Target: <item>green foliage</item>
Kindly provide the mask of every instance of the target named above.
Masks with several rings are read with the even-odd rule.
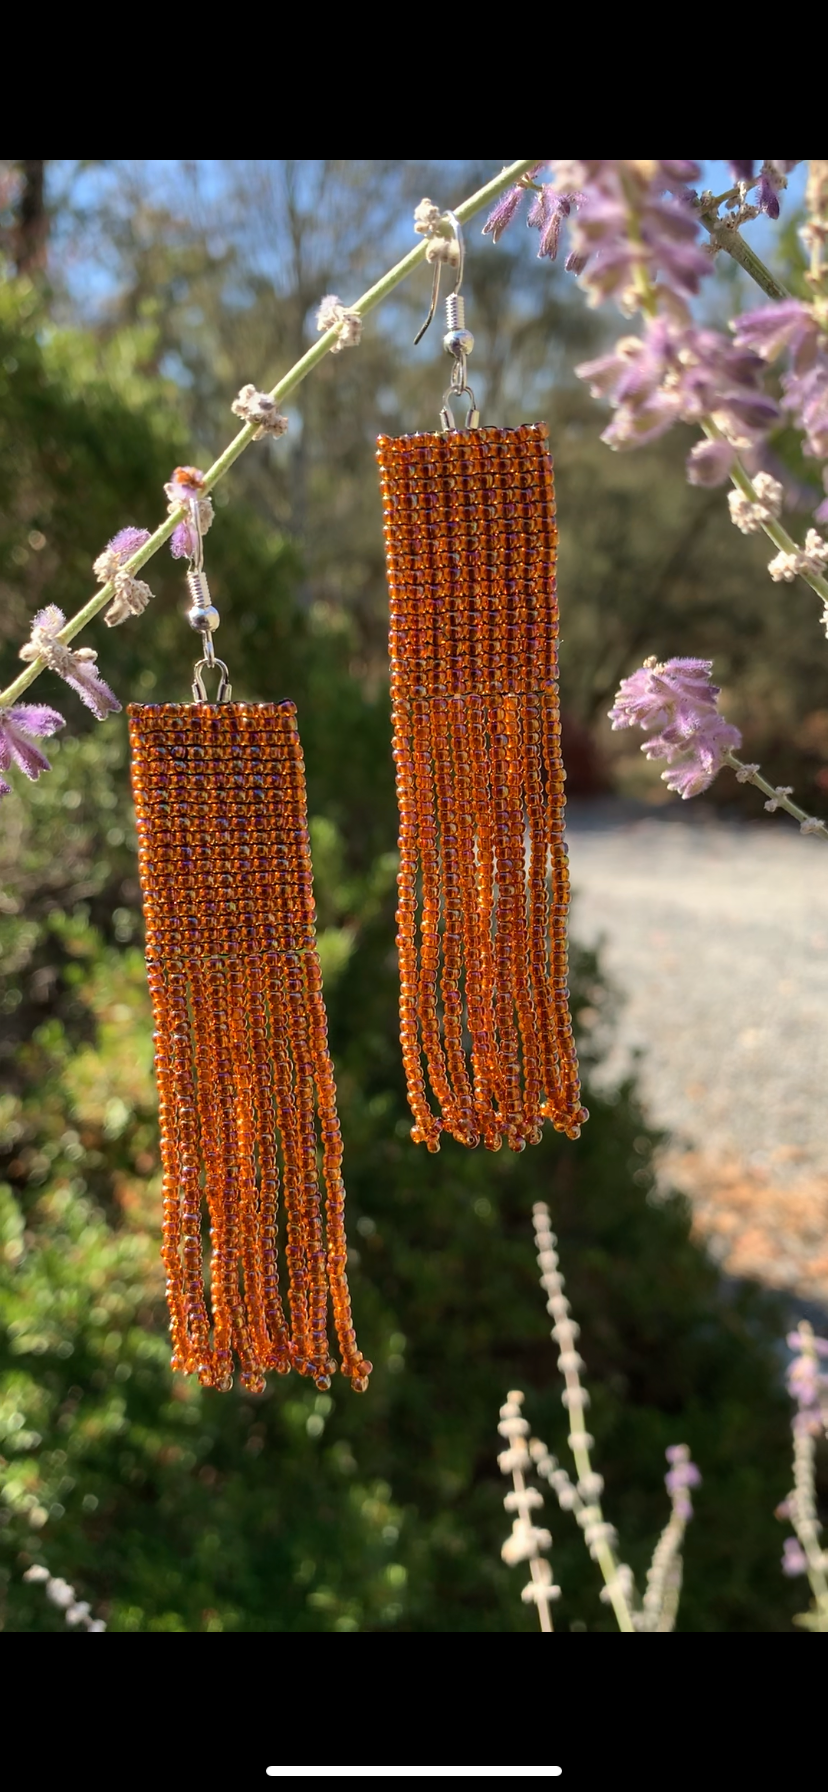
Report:
[[[240,693],[297,695],[309,773],[320,931],[347,1154],[354,1304],[363,1344],[377,1368],[364,1400],[335,1382],[330,1396],[275,1378],[264,1397],[216,1396],[170,1376],[158,1243],[159,1173],[149,1009],[143,973],[123,716],[99,727],[72,710],[72,736],[49,743],[55,770],[5,803],[0,926],[4,981],[0,1321],[1,1535],[4,1624],[11,1630],[61,1630],[62,1618],[21,1575],[32,1559],[72,1582],[116,1630],[531,1631],[535,1624],[498,1552],[508,1526],[495,1462],[497,1409],[509,1386],[523,1386],[536,1429],[563,1453],[566,1430],[531,1244],[531,1202],[549,1201],[591,1374],[597,1459],[607,1478],[607,1507],[640,1574],[666,1512],[663,1448],[687,1440],[706,1477],[690,1539],[681,1626],[689,1630],[784,1630],[792,1598],[777,1569],[779,1539],[771,1509],[788,1487],[789,1438],[774,1349],[781,1321],[773,1301],[724,1284],[692,1239],[684,1202],[653,1198],[653,1139],[630,1089],[589,1101],[593,1117],[577,1147],[554,1137],[519,1157],[446,1149],[436,1160],[411,1147],[399,1065],[393,937],[395,820],[386,703],[355,650],[356,624],[325,605],[296,607],[293,553],[255,509],[220,510],[209,543],[215,592],[228,595],[223,640]],[[0,437],[6,592],[11,616],[51,599],[68,607],[87,593],[89,560],[115,526],[156,517],[161,483],[176,459],[186,458],[169,386],[139,365],[147,344],[139,329],[98,349],[85,337],[51,331],[21,288],[4,298],[0,360],[10,387]],[[104,668],[123,696],[180,697],[192,651],[180,621],[181,575],[158,563],[156,604],[141,623],[105,634]],[[613,1628],[577,1533],[554,1514],[556,1574],[566,1589],[559,1621]],[[579,959],[575,986],[594,1011],[605,999],[595,965]]]

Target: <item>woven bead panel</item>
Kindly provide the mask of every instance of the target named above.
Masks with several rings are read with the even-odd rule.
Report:
[[[344,1373],[363,1392],[370,1367],[358,1352],[347,1286],[341,1139],[316,943],[303,759],[293,704],[129,706],[129,720],[149,982],[153,1004],[163,1172],[163,1240],[175,1368],[196,1373],[205,1385],[229,1388],[236,1359],[244,1387],[260,1392],[267,1369],[295,1370],[327,1388],[333,1367],[326,1330],[330,1296]],[[209,1222],[209,1269],[205,1263],[202,1218]]]
[[[463,1144],[499,1148],[503,1139],[516,1151],[540,1139],[543,1120],[575,1138],[584,1119],[568,1003],[566,931],[569,895],[557,672],[556,526],[553,476],[545,425],[378,439],[390,603],[391,688],[400,830],[398,933],[401,1037],[414,1140],[436,1151],[444,1128]],[[426,1073],[439,1111],[428,1102]]]

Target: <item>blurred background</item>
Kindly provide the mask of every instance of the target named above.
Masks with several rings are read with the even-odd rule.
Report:
[[[575,887],[574,1009],[592,1119],[576,1146],[553,1136],[518,1158],[445,1147],[436,1160],[410,1146],[396,1032],[395,807],[389,736],[384,566],[375,435],[435,428],[445,378],[438,323],[414,351],[431,284],[424,269],[369,319],[360,350],[327,359],[290,402],[288,438],[252,446],[218,489],[206,560],[237,696],[296,699],[307,765],[322,959],[345,1138],[353,1298],[362,1345],[377,1367],[366,1399],[275,1381],[263,1397],[217,1396],[170,1376],[160,1257],[157,1125],[124,715],[99,724],[48,674],[35,695],[68,715],[67,731],[48,745],[54,772],[3,802],[0,844],[0,1492],[0,1613],[8,1630],[62,1629],[61,1617],[21,1575],[34,1560],[70,1581],[115,1631],[521,1631],[536,1624],[499,1552],[507,1523],[497,1467],[497,1409],[511,1386],[525,1388],[531,1422],[554,1450],[567,1436],[531,1241],[531,1202],[549,1201],[588,1368],[597,1461],[628,1560],[641,1575],[666,1514],[663,1449],[686,1440],[705,1477],[689,1541],[680,1630],[785,1631],[802,1597],[778,1573],[783,1533],[772,1512],[790,1485],[790,1444],[781,1347],[792,1298],[828,1299],[826,1162],[816,1119],[822,1075],[819,843],[774,833],[756,846],[759,794],[723,778],[693,806],[669,797],[632,734],[612,735],[605,715],[619,680],[649,653],[711,656],[745,754],[819,813],[828,799],[828,710],[812,593],[768,582],[764,541],[734,531],[722,493],[685,484],[685,430],[633,455],[612,455],[599,439],[605,420],[572,371],[619,323],[588,310],[572,277],[536,257],[537,238],[518,222],[495,249],[470,227],[466,283],[475,388],[486,421],[549,421],[561,529],[562,691]],[[412,244],[411,211],[424,193],[449,206],[496,173],[496,163],[238,162],[0,163],[0,639],[8,681],[35,610],[50,601],[71,614],[91,593],[91,562],[117,528],[160,521],[164,482],[177,462],[207,466],[234,432],[229,403],[245,381],[269,388],[315,338],[315,309],[326,292],[351,302]],[[163,552],[146,571],[157,597],[144,616],[111,633],[99,621],[85,635],[122,702],[182,700],[193,659],[182,567]],[[551,1514],[561,1628],[613,1629],[575,1526]],[[766,465],[783,478],[795,529],[818,501],[811,470],[783,431]],[[701,312],[716,320],[761,301],[719,257]],[[801,273],[795,192],[782,224],[759,245],[795,290]],[[777,1089],[782,1022],[815,1087],[801,1115]],[[805,1204],[781,1273],[792,1200]],[[722,957],[722,913],[737,929]]]

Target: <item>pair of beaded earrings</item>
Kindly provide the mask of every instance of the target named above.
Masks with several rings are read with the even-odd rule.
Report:
[[[460,255],[444,344],[454,360],[438,433],[378,440],[390,598],[391,694],[400,827],[398,931],[401,1043],[414,1140],[436,1152],[443,1130],[465,1145],[519,1150],[539,1140],[544,1119],[574,1139],[584,1119],[567,997],[566,926],[569,897],[557,677],[556,529],[553,479],[545,425],[481,429],[465,363],[474,341],[464,324],[461,227],[450,213]],[[267,1370],[295,1370],[326,1389],[336,1366],[327,1339],[330,1300],[343,1373],[363,1392],[371,1369],[355,1341],[347,1280],[341,1136],[316,940],[303,758],[293,703],[233,703],[227,666],[216,657],[212,638],[219,621],[204,576],[198,508],[194,501],[189,621],[202,637],[191,703],[128,707],[161,1123],[163,1237],[174,1368],[196,1374],[204,1385],[228,1390],[236,1361],[244,1388],[261,1392]],[[203,1211],[210,1228],[210,1272],[204,1277]],[[456,429],[450,404],[467,401],[466,427]],[[205,673],[219,675],[216,701],[207,700]],[[427,324],[437,307],[439,264]]]

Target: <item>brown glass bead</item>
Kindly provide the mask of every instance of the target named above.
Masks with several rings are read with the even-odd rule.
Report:
[[[326,1329],[330,1301],[344,1374],[363,1392],[371,1369],[355,1341],[347,1280],[341,1142],[316,939],[303,758],[293,705],[227,705],[129,706],[129,720],[159,1097],[163,1175],[163,1248],[175,1368],[196,1374],[206,1386],[229,1389],[237,1363],[242,1385],[252,1393],[264,1389],[266,1370],[295,1370],[327,1388],[334,1368]],[[209,1276],[204,1271],[201,1213],[206,1209],[210,1231]]]
[[[545,425],[378,439],[390,602],[391,688],[400,833],[398,930],[401,1042],[414,1140],[436,1151],[444,1128],[462,1143],[498,1149],[503,1139],[516,1151],[540,1140],[542,1120],[575,1138],[584,1119],[566,990],[566,923],[569,899],[558,695],[555,496]],[[438,1111],[428,1104],[424,1063]]]

